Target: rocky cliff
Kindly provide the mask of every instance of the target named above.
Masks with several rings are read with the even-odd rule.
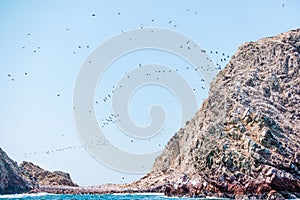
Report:
[[[26,192],[33,188],[34,185],[33,185],[29,182],[23,178],[18,167],[17,163],[10,159],[6,153],[0,148],[0,194],[8,194],[21,193]]]
[[[252,196],[259,198],[287,198],[300,197],[300,56],[300,28],[272,37],[261,39],[255,42],[249,42],[242,45],[224,69],[220,72],[211,85],[209,95],[200,109],[186,127],[180,130],[168,143],[163,152],[156,160],[151,172],[140,180],[131,185],[138,187],[156,187],[164,185],[166,195],[213,196],[240,198]]]
[[[23,177],[30,181],[35,182],[39,185],[56,186],[78,186],[78,185],[74,183],[71,179],[69,174],[64,172],[58,171],[50,172],[39,167],[39,166],[32,164],[34,163],[26,162],[25,161],[21,163],[19,167]]]
[[[7,156],[7,155],[0,147],[0,194],[15,194],[28,192],[33,189],[35,190],[42,186],[70,186],[77,187],[78,185],[74,183],[71,179],[69,174],[64,172],[58,171],[50,172],[41,168],[40,167],[29,162],[22,162],[18,167],[17,163]]]

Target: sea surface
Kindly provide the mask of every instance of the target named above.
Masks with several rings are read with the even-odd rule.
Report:
[[[150,193],[136,194],[115,194],[93,195],[59,195],[53,194],[42,193],[38,194],[29,194],[7,195],[0,195],[0,199],[5,199],[5,200],[9,199],[16,200],[20,199],[21,200],[78,200],[76,199],[83,200],[166,200],[170,199],[175,200],[173,199],[184,200],[207,199],[205,198],[176,198],[172,197],[170,198],[166,197],[162,194],[157,193],[157,194]],[[206,198],[208,199],[212,199],[212,198]],[[218,198],[214,198],[213,199],[217,199]]]

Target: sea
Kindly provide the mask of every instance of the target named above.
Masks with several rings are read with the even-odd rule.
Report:
[[[60,195],[44,193],[40,193],[38,194],[27,194],[5,195],[0,195],[0,199],[5,199],[5,200],[9,199],[16,200],[20,199],[21,200],[78,200],[130,200],[166,200],[170,199],[175,200],[173,199],[184,200],[207,199],[218,199],[222,200],[219,198],[185,198],[167,197],[160,193],[148,193],[126,194],[114,194],[92,195],[64,195],[60,194]]]

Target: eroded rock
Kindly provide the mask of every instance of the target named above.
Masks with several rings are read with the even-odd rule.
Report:
[[[151,172],[142,179],[132,184],[136,186],[145,187],[149,184],[153,186],[164,185],[166,195],[173,196],[216,196],[243,199],[250,197],[268,199],[278,199],[300,197],[300,114],[300,28],[272,37],[262,39],[255,42],[249,42],[242,45],[224,69],[220,72],[211,85],[209,96],[204,102],[201,109],[197,112],[193,119],[170,140],[163,152],[156,160]],[[183,173],[188,177],[189,182],[181,185],[179,180]],[[174,161],[180,157],[180,163]]]

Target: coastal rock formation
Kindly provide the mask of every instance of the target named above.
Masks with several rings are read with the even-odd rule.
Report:
[[[78,185],[74,183],[71,179],[69,174],[64,172],[58,171],[50,172],[39,167],[39,166],[32,164],[34,163],[26,162],[25,161],[21,163],[19,167],[22,174],[24,178],[26,178],[28,181],[35,182],[39,185],[58,186],[78,186]]]
[[[10,194],[21,193],[26,192],[33,188],[33,185],[29,182],[23,178],[18,167],[17,163],[10,159],[6,153],[0,148],[0,194]]]
[[[185,195],[190,196],[215,196],[237,198],[245,198],[250,196],[268,199],[293,198],[300,197],[300,55],[300,28],[274,36],[243,44],[211,84],[209,96],[204,102],[201,108],[187,125],[173,136],[166,146],[163,152],[156,160],[151,172],[140,180],[133,183],[131,187],[156,187],[164,185],[165,193],[170,196],[174,195],[179,196]]]

